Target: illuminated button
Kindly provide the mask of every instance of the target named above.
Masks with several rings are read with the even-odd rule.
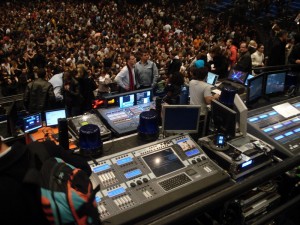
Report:
[[[146,183],[149,181],[147,178],[143,178],[143,182]]]
[[[258,120],[258,118],[256,117],[252,118],[251,119],[250,117],[249,122],[254,122]]]
[[[263,131],[267,133],[273,130],[273,128],[269,128],[271,127],[264,129]]]
[[[192,164],[196,164],[197,163],[196,160],[193,159],[192,162]]]
[[[282,124],[278,124],[274,126],[274,129],[277,129],[283,126]]]
[[[258,117],[262,119],[263,119],[268,117],[269,116],[265,114],[260,116]]]
[[[132,182],[131,181],[130,186],[134,188],[135,186],[136,188],[136,183]]]
[[[139,185],[142,185],[143,182],[140,180],[139,179],[136,183]]]
[[[281,135],[274,137],[275,140],[279,140],[285,137],[282,135]]]
[[[283,135],[288,136],[289,136],[295,133],[291,131],[289,132],[288,132]]]
[[[271,116],[276,115],[278,113],[275,111],[270,112],[268,115]]]

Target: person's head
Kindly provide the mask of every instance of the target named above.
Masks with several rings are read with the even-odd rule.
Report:
[[[229,47],[232,45],[233,40],[232,39],[228,39],[226,42],[226,46]]]
[[[204,80],[208,73],[208,69],[205,67],[201,68],[196,68],[192,70],[193,78],[197,80]]]
[[[257,51],[261,53],[265,52],[264,51],[264,45],[263,44],[259,44],[257,47]]]
[[[246,42],[241,42],[240,44],[240,48],[239,49],[241,53],[244,53],[248,51],[248,47]]]
[[[294,35],[294,44],[296,44],[300,43],[300,33],[298,33]]]
[[[126,61],[126,64],[132,67],[133,67],[136,62],[136,59],[134,55],[132,54],[126,54],[124,57]]]
[[[248,46],[256,49],[257,48],[257,44],[255,40],[250,40],[249,44],[248,45]]]
[[[146,49],[142,49],[141,52],[141,60],[143,63],[147,62],[147,61],[149,58],[149,53]]]
[[[277,34],[278,38],[282,41],[286,41],[288,37],[288,32],[285,30],[280,30]]]
[[[38,71],[38,78],[40,78],[44,79],[46,76],[46,70],[43,68],[39,68]]]

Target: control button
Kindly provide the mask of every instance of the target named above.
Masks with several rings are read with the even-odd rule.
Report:
[[[190,169],[185,172],[190,176],[194,175],[198,172],[194,171],[196,170]]]
[[[196,158],[197,162],[201,162],[202,161],[201,158],[197,158],[197,160]]]
[[[136,188],[136,184],[133,182],[129,184],[131,185],[130,186],[134,188],[135,186]]]
[[[146,179],[148,178],[144,178],[142,179],[144,183],[146,183],[150,180]]]
[[[196,160],[193,159],[192,162],[192,164],[196,164],[197,163]]]
[[[208,158],[205,156],[201,156],[202,161],[203,160],[206,160]]]
[[[143,182],[140,180],[139,179],[136,183],[139,185],[141,185]]]

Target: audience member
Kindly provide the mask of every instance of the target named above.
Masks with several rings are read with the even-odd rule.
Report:
[[[152,87],[154,87],[156,83],[158,76],[159,78],[158,70],[156,65],[153,61],[149,60],[149,54],[147,50],[142,50],[141,53],[141,60],[135,64],[134,70],[136,78],[137,87],[138,89],[142,89]]]
[[[28,84],[24,93],[24,100],[23,98],[25,108],[29,113],[40,112],[51,109],[54,106],[55,102],[55,97],[52,84],[45,80],[46,73],[45,69],[40,68],[38,72],[38,79],[37,79],[33,81]]]

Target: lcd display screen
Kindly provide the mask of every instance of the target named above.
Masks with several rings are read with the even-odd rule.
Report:
[[[143,158],[145,162],[152,171],[156,177],[159,177],[169,173],[173,172],[182,168],[184,168],[184,164],[182,162],[170,147],[167,149],[163,150],[143,157]]]

